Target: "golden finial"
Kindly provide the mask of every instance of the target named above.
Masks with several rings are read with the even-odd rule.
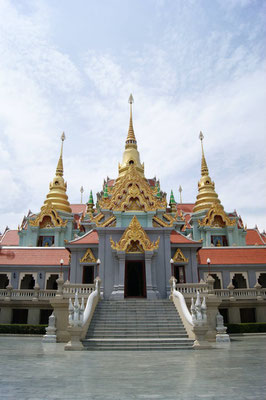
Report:
[[[182,190],[183,190],[180,184],[178,191],[179,189],[180,197],[180,204],[182,204]]]
[[[131,93],[128,101],[130,105],[130,117],[129,126],[128,135],[126,141],[127,144],[131,143],[136,144],[137,142],[135,136],[133,127],[132,110],[132,105],[134,102],[134,100],[132,95]]]
[[[63,176],[63,157],[62,159],[63,153],[63,143],[65,139],[65,133],[63,132],[61,136],[61,142],[62,140],[61,146],[61,150],[59,160],[57,165],[56,174],[58,176]]]
[[[200,130],[199,138],[201,142],[202,154],[201,171],[201,175],[204,176],[208,175],[209,173],[205,157],[204,152],[203,146],[203,142],[204,136],[202,132]]]

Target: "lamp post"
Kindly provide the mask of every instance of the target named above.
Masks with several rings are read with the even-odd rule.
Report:
[[[210,258],[206,258],[208,259],[205,261],[207,261],[208,269],[208,276],[210,276],[210,266],[211,262]]]
[[[101,262],[102,261],[98,258],[96,262],[96,274],[98,278],[99,276],[99,269]]]
[[[60,261],[60,274],[62,279],[63,277],[63,267],[62,269],[64,262],[64,261],[62,258]]]
[[[171,269],[171,276],[174,277],[174,261],[171,257],[170,261]]]

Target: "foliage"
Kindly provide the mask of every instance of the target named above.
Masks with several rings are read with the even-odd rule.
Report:
[[[227,333],[231,334],[238,333],[261,333],[266,332],[266,323],[240,323],[238,324],[228,324],[227,327]]]
[[[45,329],[48,325],[38,325],[18,324],[0,324],[0,334],[35,334],[42,335],[46,333]]]

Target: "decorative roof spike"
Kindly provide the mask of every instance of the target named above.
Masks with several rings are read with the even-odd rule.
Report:
[[[83,202],[83,197],[84,189],[82,185],[80,189],[81,197],[81,205]]]
[[[87,204],[91,204],[94,205],[93,196],[92,191],[91,189],[89,199]]]
[[[156,197],[159,199],[161,199],[161,194],[159,184],[157,184],[157,192]]]
[[[173,190],[171,190],[170,201],[169,200],[169,205],[175,205],[176,203],[173,193]]]
[[[57,166],[56,171],[56,176],[63,176],[63,157],[62,159],[63,153],[63,143],[65,139],[65,136],[64,131],[61,136],[61,142],[62,140],[61,146],[61,150],[60,155]]]
[[[109,198],[108,191],[108,187],[106,183],[104,190],[104,195],[102,196],[106,199],[107,198]]]
[[[131,143],[136,144],[137,143],[136,138],[134,132],[133,124],[132,113],[132,105],[134,101],[132,94],[131,93],[128,101],[130,105],[130,117],[129,126],[128,135],[126,141],[126,145],[127,143]]]
[[[182,190],[183,190],[180,184],[178,191],[179,189],[180,197],[180,204],[182,204]]]
[[[201,175],[204,176],[208,176],[209,174],[209,173],[205,157],[204,152],[203,145],[203,141],[204,137],[202,132],[200,130],[199,138],[201,142],[202,153],[201,170]]]

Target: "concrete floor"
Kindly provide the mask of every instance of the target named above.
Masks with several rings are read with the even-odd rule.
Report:
[[[194,351],[193,350],[140,352],[65,352],[62,344],[42,344],[41,338],[25,337],[0,337],[0,400],[41,400],[59,400],[102,399],[106,400],[135,399],[159,399],[168,400],[177,399],[184,400],[237,399],[261,400],[266,398],[266,335],[256,337],[236,337],[229,348],[218,348],[210,350]]]

